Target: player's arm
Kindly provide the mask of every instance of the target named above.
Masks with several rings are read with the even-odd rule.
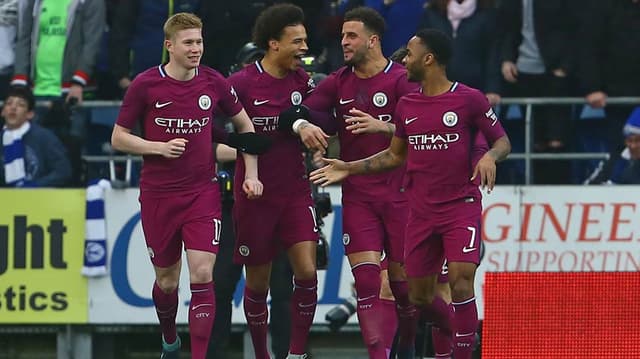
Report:
[[[263,186],[259,180],[258,173],[258,156],[243,152],[242,155],[245,166],[245,176],[243,184],[243,189],[244,191],[250,199],[262,196]],[[244,109],[243,109],[235,115],[231,116],[231,120],[235,127],[238,133],[254,133],[255,131],[253,124]]]
[[[132,154],[143,155],[160,155],[167,158],[175,158],[179,157],[184,153],[188,140],[181,138],[176,138],[167,142],[153,141],[146,140],[132,133],[128,128],[115,124],[112,133],[111,143],[113,148],[120,151]]]
[[[394,135],[388,148],[376,154],[364,159],[355,161],[347,162],[335,159],[322,159],[328,165],[310,173],[310,180],[315,184],[326,186],[341,181],[350,175],[370,174],[388,171],[398,167],[404,163],[407,155],[407,147],[406,140]]]

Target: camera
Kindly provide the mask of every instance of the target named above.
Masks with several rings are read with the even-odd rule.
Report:
[[[329,193],[322,192],[321,194],[315,187],[313,193],[313,198],[315,210],[315,220],[319,236],[316,248],[316,268],[322,270],[327,268],[329,263],[328,242],[322,228],[324,226],[324,222],[323,218],[333,211]]]
[[[337,332],[346,324],[348,320],[352,315],[356,313],[357,307],[357,300],[354,292],[351,296],[343,300],[341,303],[329,310],[325,316],[325,320],[329,323],[329,329],[333,332]]]

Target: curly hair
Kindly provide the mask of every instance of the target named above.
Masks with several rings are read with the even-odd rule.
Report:
[[[304,12],[300,7],[290,4],[284,3],[271,6],[260,13],[255,23],[253,31],[253,42],[260,48],[264,50],[269,49],[269,40],[278,40],[282,37],[284,29],[289,26],[301,25],[304,24]]]

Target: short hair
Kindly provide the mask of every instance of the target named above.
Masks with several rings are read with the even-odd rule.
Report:
[[[389,59],[397,63],[401,63],[408,53],[408,49],[406,47],[402,46],[392,53]]]
[[[362,6],[352,9],[345,13],[344,18],[344,22],[351,21],[361,21],[368,30],[382,38],[386,28],[386,25],[383,17],[375,10],[371,8]]]
[[[302,9],[294,4],[282,3],[271,6],[262,11],[256,20],[253,30],[253,42],[260,48],[267,50],[269,47],[269,41],[273,39],[278,40],[282,37],[284,30],[287,26],[304,25],[304,13]]]
[[[446,66],[450,61],[452,54],[452,43],[450,37],[441,31],[432,29],[422,29],[417,32],[416,35],[435,57],[438,63]]]
[[[28,110],[31,111],[35,108],[35,98],[33,93],[29,87],[25,86],[14,86],[9,88],[5,101],[10,97],[16,97],[24,99],[27,103]]]
[[[194,14],[190,13],[180,12],[182,13],[177,13],[168,18],[163,27],[165,39],[171,39],[178,31],[190,29],[202,29],[203,26],[202,21],[199,17]]]

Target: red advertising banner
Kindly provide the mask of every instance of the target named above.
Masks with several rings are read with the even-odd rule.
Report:
[[[486,273],[484,287],[484,316],[482,342],[482,357],[495,359],[560,358],[600,359],[605,358],[640,358],[640,284],[640,272],[625,272],[539,273],[513,272],[509,273]]]

